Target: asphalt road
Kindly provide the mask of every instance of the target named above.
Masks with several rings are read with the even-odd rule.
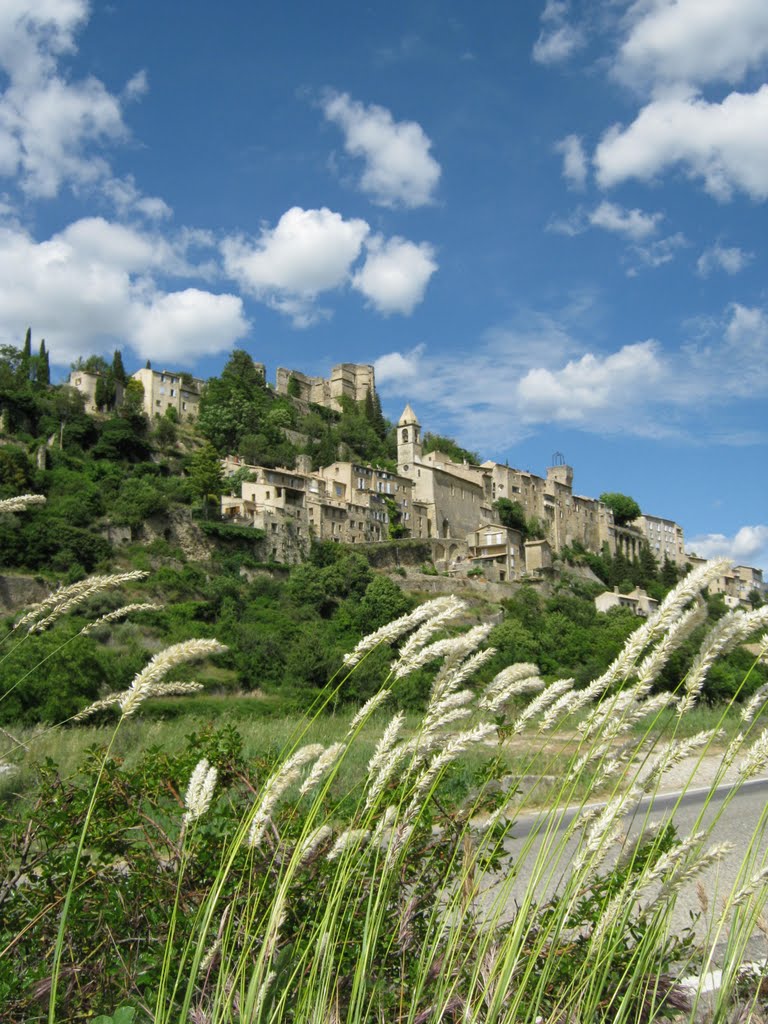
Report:
[[[682,888],[678,896],[671,926],[675,932],[691,924],[693,916],[700,915],[695,927],[698,936],[706,934],[711,922],[720,915],[725,897],[768,863],[768,778],[747,781],[728,799],[733,787],[729,784],[720,785],[711,795],[709,788],[661,794],[628,807],[624,820],[626,836],[631,837],[654,822],[673,821],[680,838],[711,827],[705,848],[724,842],[732,844],[733,849],[720,862],[705,869]],[[511,862],[521,864],[517,877],[504,891],[510,913],[529,884],[526,865],[533,865],[544,842],[551,851],[544,876],[536,887],[537,899],[545,899],[554,894],[569,872],[579,839],[562,840],[565,830],[574,818],[584,813],[581,808],[565,810],[556,833],[545,838],[539,835],[544,820],[541,815],[530,815],[515,821],[509,838],[505,844]],[[757,930],[751,938],[748,953],[753,960],[768,956],[768,939]],[[695,889],[699,882],[710,906],[704,915]],[[718,948],[727,940],[727,932],[719,935]],[[621,846],[616,843],[613,860]]]

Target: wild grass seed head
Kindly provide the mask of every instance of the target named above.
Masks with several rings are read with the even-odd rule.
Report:
[[[319,756],[299,790],[301,796],[306,795],[317,786],[324,776],[346,751],[347,745],[338,741],[326,748]]]
[[[466,606],[454,597],[440,597],[419,606],[411,612],[388,623],[361,639],[353,650],[344,656],[343,663],[349,669],[358,664],[364,655],[381,643],[391,644],[419,624],[431,624],[437,622],[433,629],[438,629],[442,623],[453,617]]]
[[[140,571],[90,577],[57,589],[52,595],[32,607],[14,626],[15,631],[28,624],[27,634],[43,632],[62,616],[93,596],[126,583],[142,580],[148,576],[148,572]],[[44,612],[49,613],[42,617]]]
[[[264,786],[262,798],[252,818],[245,842],[249,848],[255,848],[260,844],[270,820],[272,811],[283,794],[300,776],[302,768],[310,761],[320,756],[324,751],[322,744],[308,744],[296,751],[283,762],[268,779]]]
[[[101,626],[109,624],[121,620],[134,613],[146,611],[161,610],[163,606],[152,603],[135,603],[123,606],[100,617],[87,625],[80,631],[80,635],[84,636],[88,635]]]
[[[413,653],[408,659],[401,658],[393,667],[394,675],[396,679],[402,678],[416,670],[433,661],[444,658],[454,663],[465,656],[474,652],[479,644],[486,638],[493,628],[492,624],[481,624],[472,628],[465,633],[458,636],[434,642]]]
[[[0,513],[14,513],[23,511],[32,506],[44,504],[47,500],[45,496],[34,494],[25,494],[6,499],[0,500]]]
[[[190,778],[184,800],[186,811],[183,817],[183,821],[185,825],[193,822],[200,818],[208,809],[212,800],[218,773],[217,767],[211,765],[207,759],[203,758],[197,764]]]
[[[136,712],[143,701],[152,696],[168,695],[170,687],[185,686],[190,684],[162,684],[162,679],[171,670],[184,663],[224,652],[227,648],[216,640],[202,638],[189,640],[173,645],[155,655],[144,669],[135,676],[129,688],[118,696],[117,702],[124,718]]]
[[[384,703],[388,700],[392,692],[388,689],[381,689],[364,703],[355,714],[350,722],[347,735],[349,735]]]

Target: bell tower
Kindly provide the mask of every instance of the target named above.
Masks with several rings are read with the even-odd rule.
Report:
[[[411,476],[413,464],[421,461],[422,455],[421,428],[416,416],[409,403],[407,404],[401,416],[397,426],[398,443],[397,447],[398,455],[398,471],[407,476]]]

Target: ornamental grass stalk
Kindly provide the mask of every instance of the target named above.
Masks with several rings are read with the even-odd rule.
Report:
[[[659,821],[652,805],[672,771],[689,757],[703,758],[717,740],[718,726],[681,740],[681,719],[696,700],[707,671],[730,643],[743,641],[764,619],[741,616],[708,633],[676,693],[651,691],[669,657],[701,619],[700,592],[722,565],[699,569],[670,594],[651,621],[641,624],[607,672],[582,689],[572,679],[543,680],[535,664],[512,665],[484,684],[476,681],[489,657],[487,626],[436,639],[461,609],[457,602],[435,602],[360,641],[341,674],[350,672],[378,644],[401,644],[380,690],[342,725],[336,739],[317,744],[309,733],[324,705],[333,706],[339,683],[333,679],[284,751],[260,764],[217,767],[201,757],[163,820],[175,849],[176,897],[161,933],[160,969],[142,988],[127,986],[122,998],[137,1009],[136,1024],[307,1024],[336,1021],[352,1024],[526,1024],[700,1021],[701,991],[681,987],[681,978],[716,964],[724,971],[716,1011],[724,1021],[739,983],[737,970],[765,907],[768,878],[764,853],[768,810],[755,825],[724,904],[713,897],[694,933],[679,922],[679,895],[724,866],[727,850],[712,832],[737,797],[739,786],[767,766],[763,689],[744,706],[738,737],[727,746],[712,784],[704,788],[692,825],[676,833],[685,791],[698,781],[690,774],[674,792],[669,820]],[[173,665],[222,649],[213,641],[190,641],[155,657],[126,690],[103,699],[129,717],[162,688]],[[383,704],[397,704],[399,680],[431,665],[433,686],[418,722],[397,709],[385,718]],[[67,936],[67,901],[60,918],[48,1022],[58,1022],[57,976]],[[67,898],[74,889],[102,775],[98,776],[79,840]],[[350,783],[344,780],[356,747],[367,737],[371,751]],[[522,753],[508,769],[510,742]],[[86,1012],[112,1012],[116,1006],[89,1006]],[[661,723],[672,720],[672,736],[662,734]],[[547,800],[540,799],[543,778],[549,778]]]

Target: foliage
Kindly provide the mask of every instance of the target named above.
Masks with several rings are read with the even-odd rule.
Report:
[[[456,463],[467,462],[476,466],[481,461],[478,453],[462,447],[452,438],[434,433],[426,432],[423,439],[423,450],[424,454],[435,451],[443,453],[452,461]]]
[[[647,650],[668,654],[663,637],[639,633],[610,672],[589,691],[590,707],[577,709],[569,680],[543,691],[550,704],[501,689],[511,679],[472,680],[478,636],[459,635],[423,652],[440,663],[421,720],[378,727],[376,747],[357,753],[375,705],[365,705],[343,729],[343,743],[306,745],[312,720],[372,658],[383,671],[393,656],[375,635],[359,646],[351,667],[319,689],[313,710],[285,744],[246,759],[241,735],[233,727],[196,729],[179,752],[156,746],[129,762],[112,752],[119,724],[106,745],[91,747],[78,775],[66,778],[52,761],[42,761],[30,801],[9,803],[0,818],[0,997],[6,1022],[83,1020],[115,1007],[111,1024],[139,1013],[137,1024],[205,1020],[280,1022],[397,1020],[460,1022],[492,1019],[500,1024],[569,1019],[608,1024],[695,1019],[677,979],[709,962],[722,929],[729,934],[714,1019],[729,1019],[728,999],[745,995],[736,970],[764,903],[763,822],[752,831],[735,884],[697,933],[673,918],[678,894],[717,853],[708,847],[712,830],[765,751],[756,717],[765,701],[751,705],[717,764],[694,835],[679,836],[672,822],[616,841],[642,790],[654,794],[665,769],[675,763],[680,715],[672,715],[672,737],[659,729],[661,703],[686,713],[678,697],[659,702],[638,675],[635,658]],[[529,796],[510,780],[504,746],[493,734],[513,736],[525,751],[522,774],[535,782]],[[378,704],[405,679],[417,676],[416,645],[374,698]],[[563,591],[551,615],[586,627],[589,613]],[[701,573],[669,604],[670,628],[706,582]],[[355,595],[358,575],[343,555],[314,570],[343,573]],[[314,671],[327,654],[323,629],[317,623],[314,648],[301,650]],[[578,724],[580,739],[552,770],[552,743],[572,736]],[[740,781],[716,797],[726,767],[738,759]],[[544,608],[531,592],[518,603],[532,621]],[[545,688],[532,666],[518,666],[518,681]],[[554,789],[542,808],[536,788],[548,773]],[[562,808],[597,805],[593,814],[563,818]],[[697,739],[702,757],[711,752],[712,734]],[[619,758],[611,755],[617,735],[627,741]],[[235,592],[228,583],[219,594],[222,608]],[[742,615],[744,637],[759,617]],[[632,742],[630,725],[643,722],[640,739]]]
[[[522,533],[524,540],[528,535],[528,527],[524,509],[520,503],[506,498],[499,498],[493,504],[493,508],[497,511],[500,521],[504,526],[518,530]]]
[[[632,498],[619,492],[605,492],[600,495],[599,500],[609,507],[613,512],[616,525],[621,526],[625,526],[639,517],[642,513],[639,504]]]

